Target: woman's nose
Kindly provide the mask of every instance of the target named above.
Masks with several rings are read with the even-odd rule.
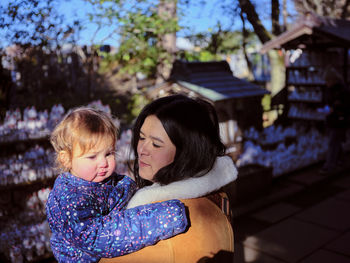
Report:
[[[147,141],[143,141],[139,143],[139,155],[145,155],[149,154],[149,143]]]

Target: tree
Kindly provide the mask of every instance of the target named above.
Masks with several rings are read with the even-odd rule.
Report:
[[[1,62],[0,64],[0,120],[3,120],[5,116],[6,110],[7,110],[9,106],[10,96],[10,91],[12,84],[11,76],[10,75],[10,71],[4,68]],[[0,54],[0,61],[2,61],[2,54]]]
[[[198,33],[193,35],[186,36],[191,42],[195,47],[199,47],[199,51],[182,52],[185,54],[178,53],[178,57],[183,57],[189,60],[205,61],[214,60],[222,60],[222,55],[230,55],[236,52],[242,48],[242,35],[240,31],[230,31],[227,29],[223,29],[221,24],[218,22],[216,26],[212,29],[207,32]],[[248,31],[246,35],[247,39],[251,40],[253,36],[252,32]]]
[[[240,16],[242,23],[242,47],[244,56],[247,64],[249,75],[248,74],[248,79],[252,80],[253,79],[253,75],[252,64],[249,58],[247,51],[247,42],[248,32],[246,28],[245,20],[243,12],[240,12]]]
[[[350,18],[349,5],[350,7],[350,0],[294,0],[296,8],[299,13],[303,14],[307,12],[312,12],[317,14],[321,16],[325,16],[335,18],[341,18],[343,19]]]
[[[154,77],[158,79],[158,83],[161,79],[166,79],[170,72],[170,68],[175,54],[175,34],[179,29],[176,12],[177,0],[161,0],[157,1],[145,0],[136,0],[128,1],[124,0],[116,1],[111,0],[99,1],[88,1],[96,7],[97,13],[91,16],[91,21],[99,24],[101,29],[103,24],[112,24],[117,29],[112,32],[119,36],[119,47],[118,52],[115,58],[119,63],[123,72],[128,74],[133,77],[139,72],[143,73],[150,77]]]
[[[0,11],[1,15],[0,22],[0,28],[8,29],[1,31],[3,39],[7,39],[0,44],[3,47],[12,43],[20,44],[24,45],[29,44],[46,48],[56,47],[63,42],[75,42],[81,27],[80,23],[77,19],[70,24],[65,23],[65,19],[63,15],[57,13],[57,6],[58,2],[54,0],[15,0],[13,1],[8,1],[7,5],[0,5]]]
[[[239,5],[242,11],[246,16],[246,18],[252,26],[261,43],[265,43],[273,37],[278,35],[287,29],[287,7],[286,0],[283,0],[282,7],[283,25],[280,24],[280,4],[279,0],[271,0],[271,33],[266,29],[256,11],[256,7],[251,0],[239,0]],[[346,18],[350,17],[349,7],[350,3],[350,0],[294,0],[294,2],[296,9],[300,14],[304,14],[306,12],[313,12],[323,16],[328,16],[338,18]],[[270,59],[271,67],[271,90],[273,96],[283,87],[285,78],[284,71],[283,54],[272,50],[268,54]]]
[[[158,6],[157,13],[160,19],[167,24],[172,28],[175,24],[175,30],[164,30],[164,32],[158,32],[158,42],[157,44],[160,49],[160,56],[157,65],[156,80],[156,84],[162,83],[169,78],[173,62],[175,57],[176,47],[176,29],[176,25],[178,25],[177,20],[177,0],[159,0]]]
[[[84,59],[78,57],[76,42],[79,37],[79,33],[82,28],[80,21],[76,20],[67,24],[64,16],[57,13],[57,4],[60,2],[53,0],[14,0],[0,6],[0,10],[2,15],[0,19],[0,28],[6,29],[0,32],[6,41],[2,41],[0,45],[2,55],[8,62],[8,66],[18,77],[15,85],[11,85],[12,90],[11,94],[16,93],[16,100],[11,102],[7,101],[7,105],[23,107],[32,104],[42,107],[50,107],[52,104],[64,101],[63,96],[73,96],[79,86],[85,89],[78,92],[83,93],[89,88],[89,83],[84,82],[85,77],[84,68]],[[6,100],[10,100],[9,95]]]
[[[268,41],[272,38],[273,34],[277,34],[281,32],[282,27],[279,23],[279,11],[275,11],[280,9],[278,0],[271,0],[271,9],[272,34],[267,30],[263,24],[259,16],[253,3],[249,0],[239,0],[239,5],[242,11],[246,16],[246,18],[252,26],[256,35],[257,35],[262,44],[266,43]],[[272,96],[278,93],[283,87],[285,78],[285,74],[284,59],[281,53],[271,50],[268,54],[270,59],[271,69],[271,85],[270,89]]]

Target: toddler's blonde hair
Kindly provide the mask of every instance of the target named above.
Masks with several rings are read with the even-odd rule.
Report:
[[[63,171],[67,171],[68,169],[66,165],[60,160],[59,155],[60,151],[65,151],[72,159],[73,147],[79,146],[83,154],[93,148],[103,140],[110,140],[114,147],[115,146],[119,129],[115,126],[111,117],[108,113],[95,109],[87,107],[78,107],[69,112],[55,128],[51,134],[50,141],[56,153],[55,163],[58,170]]]

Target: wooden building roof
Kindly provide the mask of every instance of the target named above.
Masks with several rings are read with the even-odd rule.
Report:
[[[239,78],[234,77],[229,65],[226,61],[214,62],[192,62],[176,61],[173,66],[172,72],[170,77],[170,81],[175,82],[182,86],[199,94],[214,102],[223,100],[256,96],[262,96],[270,92],[261,87]]]
[[[288,49],[305,48],[319,48],[342,47],[350,47],[350,21],[346,20],[321,17],[310,13],[298,20],[293,27],[275,38],[265,43],[260,51],[263,53],[275,48],[279,49],[282,48]]]

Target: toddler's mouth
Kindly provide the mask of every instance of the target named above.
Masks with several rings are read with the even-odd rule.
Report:
[[[99,171],[98,176],[105,176],[107,173],[107,171],[102,171],[104,172],[100,172]]]

